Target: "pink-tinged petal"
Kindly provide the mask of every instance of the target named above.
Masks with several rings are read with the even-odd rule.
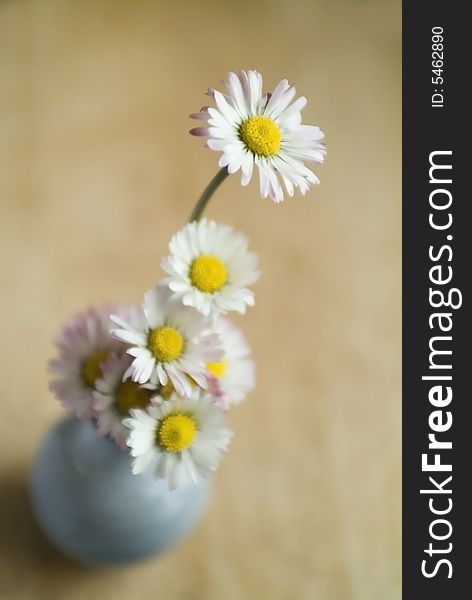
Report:
[[[209,118],[208,107],[209,106],[205,106],[201,108],[199,112],[189,114],[189,118],[196,120],[206,120]]]
[[[210,134],[208,128],[204,127],[196,127],[198,128],[193,128],[189,130],[189,134],[199,137],[206,137]]]

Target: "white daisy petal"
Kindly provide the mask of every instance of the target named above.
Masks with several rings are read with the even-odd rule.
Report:
[[[241,165],[242,170],[241,183],[244,186],[248,185],[252,177],[253,169],[254,162],[252,154],[247,151],[242,161],[242,167]]]
[[[244,117],[247,113],[248,109],[248,105],[246,100],[244,91],[240,80],[238,76],[234,73],[230,72],[228,77],[227,86],[228,91],[229,95],[233,100],[234,107],[238,112],[240,117]]]
[[[305,106],[307,102],[306,98],[302,96],[295,101],[289,106],[278,116],[278,120],[281,125],[285,127],[289,130],[287,133],[290,133],[290,123],[292,123],[294,118],[297,123],[301,120],[300,112]]]
[[[214,97],[218,109],[225,119],[231,124],[235,124],[239,121],[239,116],[234,108],[228,103],[223,95],[219,92],[215,90]]]
[[[288,107],[296,92],[295,88],[289,85],[288,80],[282,80],[278,85],[271,96],[267,104],[264,114],[276,120],[282,112]]]
[[[141,344],[145,343],[145,338],[143,334],[139,332],[136,332],[123,329],[112,329],[110,333],[114,337],[119,340],[131,344]]]

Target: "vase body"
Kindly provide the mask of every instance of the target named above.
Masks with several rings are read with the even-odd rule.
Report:
[[[48,538],[67,555],[85,564],[98,565],[115,565],[132,562],[166,550],[191,531],[201,516],[205,506],[208,492],[208,483],[202,479],[196,486],[190,482],[179,489],[170,491],[165,481],[156,481],[151,474],[135,475],[131,474],[129,454],[119,449],[111,439],[98,437],[92,422],[70,416],[53,428],[41,445],[33,468],[31,485],[33,508],[39,524]]]

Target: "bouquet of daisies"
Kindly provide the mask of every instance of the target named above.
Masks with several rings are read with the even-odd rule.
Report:
[[[205,121],[208,125],[190,130],[193,135],[206,137],[206,147],[221,153],[220,170],[202,194],[187,224],[171,238],[168,256],[160,261],[166,276],[145,294],[143,306],[115,306],[93,307],[71,318],[64,326],[57,341],[58,357],[49,363],[53,378],[49,387],[69,413],[95,421],[98,435],[108,436],[132,456],[132,472],[138,474],[151,470],[157,478],[167,479],[171,490],[188,478],[196,482],[216,469],[232,435],[226,424],[226,413],[230,407],[241,402],[255,385],[254,365],[245,336],[225,316],[231,312],[245,313],[247,306],[254,306],[254,294],[250,287],[259,277],[256,255],[248,250],[248,239],[228,226],[201,217],[212,194],[228,175],[241,171],[241,184],[248,185],[256,165],[259,172],[261,195],[279,202],[284,198],[283,186],[291,197],[296,187],[303,193],[319,180],[303,161],[323,162],[326,151],[322,141],[324,136],[319,127],[301,124],[301,110],[307,101],[303,96],[294,101],[295,88],[283,79],[272,93],[262,93],[262,75],[255,70],[229,74],[224,93],[211,89],[207,92],[217,106],[204,108],[190,117]]]

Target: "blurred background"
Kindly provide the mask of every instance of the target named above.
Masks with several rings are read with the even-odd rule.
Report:
[[[0,266],[2,325],[0,500],[0,599],[80,600],[89,598],[232,600],[248,599],[387,600],[400,598],[400,471],[401,447],[400,278],[401,8],[399,0],[287,0],[174,2],[103,0],[0,0]],[[218,154],[202,148],[200,139],[190,138],[188,114],[208,102],[204,92],[238,68],[256,68],[264,74],[266,90],[286,76],[309,101],[303,119],[327,132],[328,162],[314,169],[323,182],[305,197],[297,196],[277,206],[259,197],[257,180],[244,190],[235,176],[226,181],[210,205],[208,215],[247,233],[260,257],[262,277],[256,288],[257,306],[238,322],[250,339],[257,362],[258,386],[247,401],[229,414],[236,435],[216,477],[209,511],[196,532],[168,555],[134,567],[108,571],[83,569],[58,554],[39,533],[29,511],[27,480],[38,443],[63,412],[47,390],[46,362],[53,354],[52,341],[65,317],[93,302],[140,302],[143,294],[162,274],[159,264],[172,234],[186,222],[197,197],[217,169]]]

